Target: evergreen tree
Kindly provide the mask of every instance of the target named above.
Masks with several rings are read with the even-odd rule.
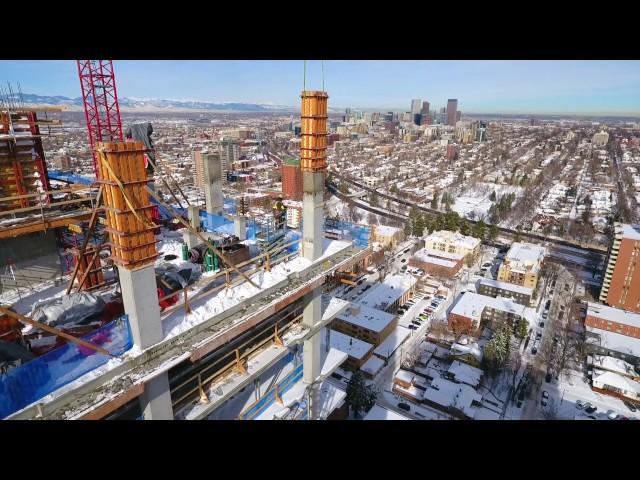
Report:
[[[405,237],[411,235],[412,231],[411,221],[409,220],[405,223],[404,228]]]
[[[494,189],[489,197],[490,200],[494,202],[496,201],[496,193]]]
[[[361,411],[367,411],[372,408],[375,403],[377,394],[371,385],[365,385],[364,378],[360,370],[353,373],[346,387],[346,401],[353,412],[355,417],[357,417]]]
[[[425,221],[422,215],[419,215],[416,219],[413,226],[413,235],[419,237],[421,237],[423,234],[425,226]]]
[[[463,235],[469,235],[471,231],[469,224],[464,218],[461,222],[460,229],[460,233]]]
[[[490,225],[488,233],[489,237],[490,240],[495,241],[496,237],[497,238],[499,231],[497,226],[493,224],[491,225]]]
[[[434,195],[431,202],[431,208],[434,209],[438,209],[438,197],[437,192],[434,192]]]
[[[482,240],[484,237],[486,233],[486,226],[483,220],[480,220],[474,225],[472,234],[473,236]]]
[[[523,339],[526,337],[527,333],[527,325],[528,327],[527,321],[521,318],[520,318],[517,323],[515,329],[515,336],[518,338]]]
[[[379,205],[377,193],[371,193],[370,196],[370,202],[369,202],[371,206],[376,207]]]

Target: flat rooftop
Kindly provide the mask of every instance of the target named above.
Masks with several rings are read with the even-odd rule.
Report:
[[[590,316],[604,320],[619,323],[638,328],[640,328],[640,313],[636,313],[595,303],[587,302],[587,316]]]
[[[475,249],[480,243],[479,239],[469,236],[465,236],[458,232],[454,232],[446,230],[443,230],[434,232],[425,237],[425,241],[431,241],[443,243],[449,243],[456,244],[464,248],[471,250]]]
[[[366,356],[372,349],[374,345],[334,330],[329,330],[330,347],[340,351],[355,359],[359,360]],[[321,339],[325,340],[327,331],[324,328],[321,334]]]
[[[534,265],[542,261],[546,253],[546,248],[534,244],[521,242],[515,242],[511,247],[504,260],[514,263],[520,263],[526,265]]]
[[[624,224],[622,228],[622,234],[623,238],[633,240],[640,240],[640,224]]]
[[[404,416],[390,410],[377,404],[375,404],[371,410],[367,414],[362,420],[411,420]]]
[[[354,303],[336,317],[344,321],[367,329],[376,332],[381,332],[395,319],[395,315],[386,312],[375,308],[371,308],[359,303]]]
[[[360,300],[360,304],[369,307],[384,310],[390,305],[399,299],[411,288],[417,283],[417,279],[409,275],[403,275],[397,274],[386,277],[382,283],[376,285]]]
[[[496,280],[484,278],[480,280],[480,285],[485,285],[496,288],[526,295],[533,295],[533,289],[526,287],[513,284]]]
[[[468,292],[461,295],[458,301],[453,308],[450,313],[477,320],[480,320],[483,311],[486,307],[520,316],[525,317],[525,307],[514,302],[513,300],[501,297],[494,298],[472,292]]]
[[[389,335],[374,351],[374,354],[384,359],[391,357],[400,345],[411,335],[413,331],[401,326],[397,326]]]

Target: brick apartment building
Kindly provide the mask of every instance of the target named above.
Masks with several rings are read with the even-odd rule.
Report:
[[[614,307],[640,313],[640,224],[634,225],[628,225],[615,223],[614,240],[610,248],[607,265],[600,296],[600,301]]]
[[[299,159],[291,157],[286,159],[285,159],[282,165],[282,192],[284,197],[291,200],[298,201],[302,200],[303,193],[302,174]]]

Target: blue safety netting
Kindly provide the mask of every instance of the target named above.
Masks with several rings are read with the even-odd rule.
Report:
[[[324,233],[333,233],[341,239],[353,241],[355,245],[361,248],[366,248],[369,246],[371,233],[371,227],[366,225],[360,225],[345,221],[327,218],[325,221]]]
[[[87,373],[106,363],[111,357],[75,343],[70,342],[42,356],[10,370],[6,374],[0,375],[0,418],[3,418],[37,401],[47,395]],[[82,337],[86,341],[105,349],[113,355],[120,356],[132,347],[133,343],[127,315],[125,315]]]
[[[301,239],[302,235],[300,231],[292,230],[288,230],[284,242],[286,244]],[[290,253],[295,252],[300,250],[300,243],[296,243],[291,245],[284,250]]]
[[[237,211],[236,200],[231,198],[224,198],[223,203],[223,210],[225,214],[231,215],[235,215]]]
[[[210,214],[204,210],[200,210],[199,215],[200,219],[200,223],[203,229],[209,232],[228,233],[233,234],[233,226],[234,222],[228,219],[221,215]]]
[[[251,420],[263,413],[267,409],[276,401],[276,388],[274,386],[259,400],[239,415],[242,420]],[[285,376],[284,379],[277,384],[279,395],[282,396],[292,387],[298,382],[302,380],[303,372],[303,365],[301,362],[294,370]],[[284,363],[293,362],[293,354],[290,354],[282,360]]]
[[[96,182],[95,178],[86,177],[71,173],[68,173],[56,170],[48,170],[48,176],[50,179],[63,181],[82,184],[86,185],[90,185]]]

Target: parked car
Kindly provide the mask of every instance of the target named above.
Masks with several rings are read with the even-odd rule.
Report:
[[[401,402],[397,404],[398,408],[407,411],[408,413],[411,409],[409,405],[405,403]]]
[[[542,321],[539,323],[539,327],[541,328],[544,328],[545,324],[544,321]]]
[[[623,402],[626,407],[632,412],[636,412],[637,411],[637,407],[631,402],[627,400],[624,400]]]
[[[405,264],[401,269],[401,271],[405,272],[407,270],[407,266]]]
[[[581,400],[577,400],[575,403],[575,407],[580,410],[584,409],[586,407],[586,403]]]
[[[482,265],[483,268],[489,268],[493,265],[492,264],[491,262],[487,262]]]
[[[537,353],[537,347],[534,345],[531,352],[533,354],[531,355],[536,355]]]
[[[615,420],[619,418],[621,415],[612,410],[609,410],[607,413],[607,418],[611,420]]]
[[[589,414],[592,414],[596,412],[598,408],[590,404],[586,404],[588,405],[585,408],[585,412]]]
[[[541,332],[537,332],[536,335],[536,340],[540,339],[542,337],[542,333]]]
[[[544,399],[548,399],[549,397],[549,395],[547,391],[543,391],[542,394],[542,398]]]
[[[522,400],[518,400],[517,403],[517,408],[521,408],[523,403]]]
[[[408,328],[412,330],[417,330],[417,327],[414,325],[408,325]]]
[[[585,417],[592,420],[596,420],[596,417],[592,415],[588,415]]]
[[[415,320],[414,319],[411,323],[419,327],[421,324],[421,323]]]
[[[550,372],[548,372],[545,377],[545,381],[546,383],[550,383],[552,379],[552,373]]]
[[[407,260],[404,258],[401,260],[401,263],[406,263]]]

